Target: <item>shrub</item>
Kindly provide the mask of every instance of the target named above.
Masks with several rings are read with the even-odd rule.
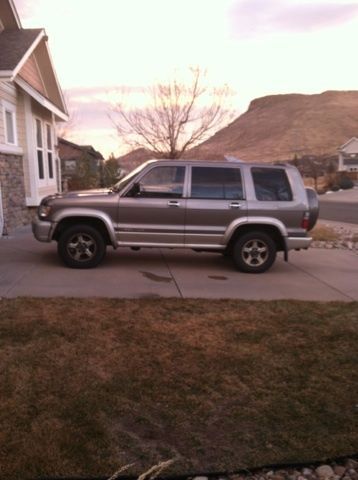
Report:
[[[346,176],[342,176],[340,180],[339,181],[339,187],[343,189],[350,189],[354,187],[354,183],[350,178]]]
[[[331,191],[335,192],[338,191],[339,191],[340,187],[339,185],[335,184],[330,187]]]

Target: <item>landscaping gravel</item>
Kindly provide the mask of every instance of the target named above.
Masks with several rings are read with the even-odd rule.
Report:
[[[324,241],[312,241],[311,247],[315,248],[338,249],[342,249],[349,250],[355,253],[358,253],[358,225],[352,224],[342,223],[327,221],[320,221],[319,224],[320,225],[327,227],[334,231],[337,235],[338,238],[336,240]]]
[[[298,468],[285,468],[256,470],[253,472],[248,471],[244,473],[215,477],[215,480],[358,480],[358,461],[352,458],[348,458],[345,460],[327,463],[318,466],[309,465]],[[213,476],[196,476],[189,480],[213,480]]]

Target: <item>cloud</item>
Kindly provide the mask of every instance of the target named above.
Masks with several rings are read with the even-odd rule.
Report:
[[[294,0],[235,0],[232,5],[229,11],[231,28],[232,34],[236,37],[248,37],[267,34],[268,33],[279,32],[283,33],[290,32],[300,33],[313,31],[340,25],[348,22],[358,15],[358,4],[351,2],[331,2],[327,1],[305,2]]]

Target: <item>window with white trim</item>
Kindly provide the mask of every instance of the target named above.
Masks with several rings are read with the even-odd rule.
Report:
[[[54,158],[53,143],[53,139],[52,128],[50,124],[46,124],[46,136],[47,158],[48,176],[50,179],[54,179],[54,166],[53,162]]]
[[[41,120],[37,119],[35,120],[36,124],[36,147],[37,153],[38,171],[39,179],[44,181],[45,177],[44,160],[44,156],[43,139],[42,124]]]
[[[35,133],[38,174],[39,179],[42,185],[47,185],[55,182],[55,171],[54,158],[55,154],[54,147],[54,141],[53,128],[51,124],[43,122],[40,118],[35,118]]]
[[[16,146],[18,145],[17,135],[16,114],[16,106],[10,103],[3,101],[4,122],[5,128],[5,143],[9,145]]]

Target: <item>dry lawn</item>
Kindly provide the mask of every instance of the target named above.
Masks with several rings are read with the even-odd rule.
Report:
[[[319,224],[314,227],[314,228],[310,233],[314,241],[335,241],[340,239],[340,237],[338,233],[332,228],[328,226],[320,224]]]
[[[358,303],[261,302],[154,299],[147,300],[1,299],[0,304],[0,470],[0,479],[34,478],[47,475],[88,476],[109,475],[125,464],[136,462],[130,473],[138,473],[161,460],[176,457],[177,461],[168,473],[181,473],[191,471],[232,471],[239,468],[277,462],[295,462],[349,454],[358,451],[358,371],[357,366],[358,324]]]

